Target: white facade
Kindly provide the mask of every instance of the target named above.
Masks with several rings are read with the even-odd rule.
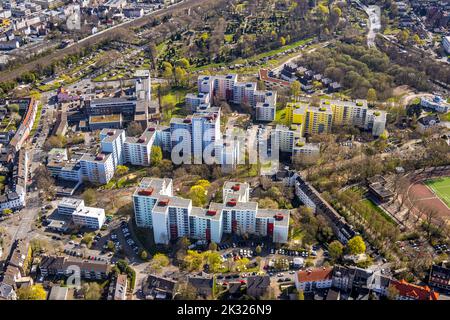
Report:
[[[275,120],[276,109],[276,105],[271,105],[268,103],[264,103],[260,102],[256,104],[256,119],[257,121],[261,121],[270,122]]]
[[[209,161],[204,155],[212,157],[210,161],[214,162],[215,160],[214,152],[216,145],[220,138],[220,111],[215,112],[203,113],[197,113],[192,116],[185,119],[176,118],[172,118],[170,123],[171,139],[172,148],[175,148],[175,152],[182,150],[184,151],[184,156],[194,161],[193,164],[200,164]]]
[[[123,147],[125,140],[125,131],[118,129],[103,129],[100,133],[101,146],[102,152],[111,153],[112,155],[114,166],[120,165],[124,163],[124,156]]]
[[[210,94],[208,93],[199,92],[198,94],[194,94],[190,93],[186,95],[185,102],[186,100],[186,106],[195,112],[200,106],[209,106],[210,104]]]
[[[84,154],[80,160],[81,167],[83,179],[96,184],[106,184],[113,178],[115,171],[116,167],[114,163],[112,154],[101,153],[95,156],[88,154]]]
[[[250,197],[250,187],[248,183],[246,181],[245,183],[239,182],[233,182],[229,181],[224,184],[223,189],[223,199],[232,198],[234,198],[238,200],[236,201],[243,202],[248,202]]]
[[[383,134],[385,130],[386,120],[386,112],[377,110],[368,110],[367,113],[365,123],[365,129],[370,130],[372,131],[372,135],[376,137],[377,137]]]
[[[97,230],[101,228],[104,223],[106,218],[104,209],[100,208],[89,207],[85,206],[84,200],[80,199],[68,198],[67,197],[62,199],[58,205],[58,214],[68,216],[72,218],[73,223],[79,226],[84,227],[91,229]]]
[[[125,162],[133,165],[144,166],[149,166],[150,162],[151,150],[155,140],[154,128],[149,128],[138,138],[129,137],[125,139],[124,148]]]
[[[85,207],[78,210],[73,213],[72,217],[74,224],[91,229],[97,230],[101,228],[104,223],[106,218],[104,209],[100,208],[89,207]]]
[[[424,97],[421,98],[421,106],[424,107],[429,108],[437,112],[444,113],[446,113],[450,111],[450,103],[446,102],[442,97],[438,96],[434,96],[433,99],[428,98]]]
[[[193,207],[191,200],[173,196],[172,183],[171,179],[156,179],[144,178],[134,194],[133,199],[136,221],[138,226],[153,229],[155,243],[167,244],[170,240],[185,236],[195,239],[220,242],[222,237],[223,233],[233,233],[239,235],[254,235],[271,238],[274,242],[285,243],[288,239],[289,219],[290,213],[286,210],[272,210],[258,209],[258,204],[254,202],[248,202],[249,196],[249,186],[245,183],[227,182],[224,187],[224,204],[211,203],[209,209]]]
[[[443,46],[445,50],[449,55],[450,53],[450,36],[447,36],[443,38]]]

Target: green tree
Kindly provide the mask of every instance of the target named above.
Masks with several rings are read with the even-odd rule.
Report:
[[[150,269],[155,272],[160,272],[162,268],[168,266],[170,262],[169,258],[164,254],[160,253],[156,253],[151,260],[150,265]]]
[[[192,201],[194,206],[198,206],[203,207],[206,203],[207,199],[207,195],[206,190],[203,186],[197,185],[195,185],[190,188],[189,195],[189,197]]]
[[[148,259],[148,255],[146,251],[144,250],[142,250],[140,256],[141,259],[145,261],[146,260]]]
[[[173,72],[173,68],[171,64],[167,62],[163,62],[163,77],[170,80],[171,79],[172,79],[174,74]]]
[[[161,164],[163,156],[161,147],[157,146],[152,146],[150,158],[150,164],[153,166],[158,166]]]
[[[197,181],[196,184],[196,185],[201,186],[206,189],[207,188],[210,186],[210,182],[209,181],[204,179],[201,179]]]
[[[187,79],[187,75],[188,75],[186,70],[180,67],[177,67],[176,66],[174,75],[175,79],[175,83],[178,85],[182,85],[186,84]]]
[[[115,252],[115,245],[113,241],[109,240],[106,245],[107,245],[107,249],[112,252]]]
[[[334,240],[336,241],[331,242],[328,249],[329,249],[329,253],[330,257],[334,260],[337,260],[342,256],[344,247],[338,240]]]
[[[10,112],[18,113],[19,111],[19,105],[17,104],[9,104],[7,108],[9,111]]]
[[[367,100],[372,103],[377,101],[377,94],[375,89],[374,88],[370,88],[367,92]]]
[[[125,175],[129,172],[129,168],[127,166],[123,165],[118,165],[116,169],[116,175],[120,177],[124,176]]]
[[[266,197],[264,198],[259,200],[258,203],[261,208],[268,209],[278,209],[279,207],[277,202],[270,198]]]
[[[213,251],[217,251],[218,246],[217,245],[215,242],[211,241],[211,243],[209,245],[209,250]]]
[[[81,241],[81,243],[86,244],[86,245],[89,249],[91,247],[94,240],[94,239],[93,235],[89,233],[90,234],[85,234]]]
[[[354,237],[348,241],[347,246],[348,251],[352,254],[360,254],[365,253],[366,249],[366,245],[365,245],[364,241],[361,236],[356,236]]]
[[[93,283],[87,283],[83,284],[82,289],[82,290],[84,297],[85,300],[100,300],[100,299],[102,295],[102,290],[101,286],[97,283],[95,282],[91,282]]]
[[[296,80],[291,83],[290,88],[291,95],[293,96],[295,100],[300,96],[301,92],[301,83],[297,80]]]
[[[65,137],[61,136],[50,136],[46,141],[44,144],[44,150],[49,151],[53,148],[62,148],[66,146],[67,142]]]
[[[189,60],[185,58],[182,58],[178,60],[177,63],[178,66],[184,68],[184,69],[188,69],[190,67],[190,63]]]
[[[18,289],[17,291],[17,295],[19,300],[46,300],[47,294],[47,293],[41,284],[35,284],[37,285],[28,286],[24,286]]]
[[[422,41],[418,34],[414,34],[413,39],[413,40],[415,43],[415,44],[419,46],[422,45]]]
[[[83,192],[82,197],[86,204],[87,206],[92,205],[96,203],[96,191],[90,187]]]
[[[399,32],[398,37],[399,37],[399,41],[403,44],[406,44],[408,42],[410,35],[410,34],[409,30],[405,29],[403,29],[403,30]]]

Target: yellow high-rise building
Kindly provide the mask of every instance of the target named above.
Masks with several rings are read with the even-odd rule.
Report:
[[[304,128],[304,132],[309,134],[313,134],[330,133],[332,128],[333,120],[333,114],[332,110],[330,106],[326,106],[316,107],[309,106],[306,113]]]
[[[379,110],[368,109],[367,100],[346,101],[322,99],[319,107],[313,107],[304,102],[292,103],[288,103],[286,109],[286,125],[294,125],[301,126],[300,129],[303,136],[306,133],[311,134],[330,133],[334,125],[338,126],[347,125],[355,126],[367,130],[371,130],[374,136],[378,136],[384,131],[386,120],[386,112]],[[379,115],[374,117],[375,113]]]
[[[310,134],[325,133],[330,132],[332,124],[333,119],[333,115],[331,107],[325,105],[320,107],[316,107],[310,106],[306,103],[299,102],[297,103],[289,103],[286,108],[286,125],[298,125],[303,136],[306,133]]]
[[[348,125],[363,126],[366,116],[368,108],[366,100],[346,101],[322,99],[320,105],[325,107],[330,106],[332,110],[333,114],[333,125]]]

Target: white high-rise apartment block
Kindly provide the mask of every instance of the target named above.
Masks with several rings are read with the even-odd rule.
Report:
[[[136,70],[135,75],[134,73],[135,83],[135,92],[136,98],[140,101],[144,101],[148,102],[151,101],[151,80],[150,71],[148,70]]]
[[[213,156],[216,147],[216,143],[220,138],[220,108],[217,112],[213,112],[197,113],[190,117],[184,119],[176,118],[171,118],[170,128],[171,132],[172,146],[189,153],[189,158],[193,159],[194,163],[203,163],[205,154]]]
[[[210,107],[210,94],[208,93],[199,92],[198,94],[194,94],[190,93],[186,95],[185,102],[186,100],[186,106],[191,109],[194,113],[198,109],[206,109]]]
[[[113,178],[115,171],[116,167],[114,163],[112,153],[102,153],[102,152],[95,155],[89,154],[87,153],[82,156],[80,160],[81,168],[83,179],[95,184],[106,184]]]
[[[187,104],[190,106],[198,106],[201,102],[204,109],[211,105],[211,101],[214,97],[220,100],[224,100],[236,104],[246,104],[257,110],[256,111],[256,120],[261,121],[272,121],[275,119],[277,95],[276,91],[257,90],[257,86],[256,82],[237,82],[238,75],[234,74],[227,74],[229,75],[205,76],[199,76],[197,81],[199,94],[208,94],[209,102],[204,102],[198,99],[196,100],[195,95],[189,93],[186,97]]]
[[[135,213],[136,223],[138,227],[143,227],[152,228],[153,225],[152,220],[152,216],[151,214],[153,207],[160,196],[172,196],[173,192],[172,179],[158,179],[144,178],[141,182],[139,188],[134,192],[133,197],[134,209]]]
[[[256,104],[256,120],[259,121],[271,122],[275,119],[276,111],[276,107],[275,105],[271,105],[268,103],[262,103],[260,102]]]
[[[119,165],[124,163],[124,152],[123,147],[125,140],[125,131],[120,129],[103,129],[100,133],[101,148],[102,152],[107,153],[111,153],[114,165],[115,166]]]
[[[83,180],[98,184],[107,184],[113,177],[117,166],[124,163],[124,156],[123,147],[125,139],[125,131],[117,129],[103,129],[100,134],[101,144],[101,152],[96,155],[89,154],[85,154],[80,158],[81,170]]]
[[[231,198],[235,198],[237,201],[242,202],[248,202],[250,198],[250,188],[249,184],[245,182],[246,183],[228,181],[224,183],[223,190],[223,199]]]
[[[367,130],[371,130],[373,136],[378,137],[380,136],[384,133],[386,124],[386,119],[387,115],[385,111],[377,110],[368,110],[367,113],[364,128]]]
[[[139,138],[133,137],[127,137],[125,140],[124,146],[125,162],[133,165],[146,166],[150,166],[150,161],[151,151],[155,141],[155,135],[156,129],[152,127],[148,127],[145,131]]]
[[[237,166],[241,158],[241,151],[240,147],[241,145],[241,141],[231,139],[227,140],[227,136],[224,136],[224,140],[220,140],[216,142],[215,147],[215,154],[216,162],[221,165],[223,172],[232,172]]]
[[[144,178],[134,194],[133,200],[137,226],[153,229],[155,243],[162,243],[166,244],[170,241],[185,236],[195,239],[200,239],[220,243],[223,233],[233,233],[239,235],[245,234],[271,238],[274,242],[283,243],[288,241],[289,218],[289,210],[280,210],[258,209],[258,203],[249,201],[249,187],[248,183],[229,182],[224,185],[224,204],[211,203],[208,209],[193,207],[191,200],[173,196],[172,179],[158,179]]]

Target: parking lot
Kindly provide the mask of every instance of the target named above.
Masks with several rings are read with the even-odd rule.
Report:
[[[284,284],[289,284],[293,282],[296,271],[304,267],[304,263],[306,259],[312,260],[320,257],[321,262],[329,253],[318,246],[313,246],[311,251],[303,250],[278,249],[273,247],[273,243],[268,242],[244,241],[232,241],[224,243],[218,245],[218,250],[221,255],[221,259],[224,264],[228,261],[237,261],[241,259],[246,258],[250,260],[250,264],[255,262],[258,256],[260,259],[260,266],[259,271],[249,272],[244,272],[247,270],[240,270],[241,272],[226,274],[220,274],[216,276],[219,283],[234,282],[245,282],[247,277],[253,275],[266,275],[270,276],[273,283]],[[258,245],[261,249],[261,253],[257,255],[256,248]]]

